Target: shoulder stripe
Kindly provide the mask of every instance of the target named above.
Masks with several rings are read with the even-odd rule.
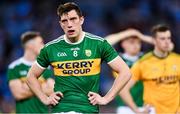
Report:
[[[8,67],[10,69],[12,69],[16,66],[21,64],[22,63],[23,63],[21,59],[22,58],[20,58],[16,60],[11,63]]]
[[[87,36],[86,37],[90,39],[102,41],[103,43],[104,40],[98,38]]]
[[[47,47],[52,44],[57,43],[65,39],[62,37],[64,37],[63,35],[58,38],[49,42],[44,46]]]
[[[89,37],[100,39],[103,40],[105,39],[101,37],[90,33],[86,32],[86,36],[90,36]]]
[[[102,43],[105,39],[101,37],[94,35],[90,33],[88,33],[86,32],[85,36],[90,39],[102,41]]]

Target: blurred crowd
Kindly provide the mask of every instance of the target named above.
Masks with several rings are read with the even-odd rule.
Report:
[[[60,29],[58,17],[56,13],[57,6],[61,3],[72,1],[72,0],[21,0],[1,0],[0,3],[0,42],[0,106],[0,112],[9,112],[13,110],[13,98],[9,90],[7,83],[7,77],[6,73],[7,69],[9,63],[18,58],[23,54],[20,41],[20,35],[24,32],[30,30],[39,31],[44,38],[45,42],[52,40],[63,34],[62,30]],[[81,8],[85,17],[84,30],[89,32],[103,37],[109,34],[118,32],[128,28],[134,28],[140,30],[142,33],[150,35],[150,28],[154,25],[160,23],[167,23],[171,28],[173,35],[173,41],[175,45],[174,51],[180,53],[180,40],[178,37],[180,36],[180,32],[178,32],[180,28],[180,1],[178,0],[120,0],[99,0],[95,1],[91,0],[77,0],[76,2]],[[112,80],[111,73],[103,69],[107,69],[107,65],[102,68],[102,85],[101,87],[102,93],[106,92],[109,88],[111,84],[109,81]],[[149,51],[149,46],[144,45],[143,51]]]

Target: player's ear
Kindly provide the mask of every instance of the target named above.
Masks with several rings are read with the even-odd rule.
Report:
[[[81,26],[84,22],[84,16],[81,16],[80,19],[81,23],[80,21]]]
[[[170,45],[169,48],[170,53],[172,50],[173,52],[174,47],[174,43],[171,41],[169,45]]]

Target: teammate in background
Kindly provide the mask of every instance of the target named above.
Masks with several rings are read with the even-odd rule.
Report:
[[[144,104],[155,108],[155,112],[158,114],[167,113],[171,113],[175,114],[178,110],[179,104],[180,98],[179,100],[180,92],[179,93],[180,85],[179,81],[180,77],[180,56],[174,53],[170,52],[169,51],[170,46],[171,42],[171,33],[169,28],[165,25],[158,25],[154,27],[153,26],[152,34],[153,32],[154,42],[154,50],[145,55],[139,60],[134,64],[131,70],[133,75],[131,79],[125,87],[120,93],[120,94],[122,98],[131,109],[135,112],[141,112],[133,100],[131,95],[129,91],[132,86],[138,81],[140,80],[143,82],[144,90],[143,96]],[[147,112],[147,107],[145,107],[145,111],[143,112]]]
[[[16,113],[48,113],[48,107],[41,103],[41,102],[32,92],[26,83],[27,74],[29,69],[34,62],[35,62],[36,58],[40,51],[40,49],[42,49],[44,45],[43,40],[39,33],[37,32],[27,32],[22,35],[21,40],[24,50],[24,56],[16,60],[9,65],[8,72],[8,81],[10,89],[16,101]],[[53,75],[52,74],[50,70],[45,70],[45,71],[42,75],[38,80],[41,84],[41,87],[43,90],[47,95],[52,93],[53,89],[54,82],[52,78],[49,77]]]
[[[106,37],[105,37],[108,42],[112,45],[113,45],[120,42],[120,44],[123,49],[123,53],[120,52],[119,54],[129,67],[131,68],[131,67],[137,60],[143,56],[143,52],[141,52],[141,49],[142,41],[146,43],[152,44],[153,46],[153,38],[150,36],[145,35],[138,31],[139,30],[133,29],[126,29],[128,30],[121,31],[121,32],[109,35]],[[137,81],[134,85],[130,90],[130,92],[135,103],[138,107],[142,107],[143,105],[143,86],[142,81]],[[125,104],[122,99],[118,96],[116,98],[117,103],[119,107],[118,106],[117,113],[119,114],[123,114],[125,113],[130,114],[134,114],[134,112],[127,106]],[[169,50],[172,51],[173,49],[173,44],[171,41],[171,46]],[[115,77],[118,75],[114,72],[113,71],[113,76]]]
[[[120,41],[121,47],[122,47],[124,52],[119,54],[129,67],[131,67],[143,54],[141,51],[141,40],[152,44],[151,37],[150,37],[143,35],[138,31],[134,29],[127,29],[127,30],[120,32],[119,33],[110,35],[106,37],[107,41],[111,44],[119,43]],[[143,105],[143,85],[141,81],[138,81],[131,89],[131,93],[134,100],[137,106],[140,107]],[[120,114],[131,114],[134,112],[127,106],[126,106],[122,99],[118,96],[116,98],[117,105],[118,103],[117,113]],[[113,76],[116,77],[117,77],[117,73],[113,71]]]
[[[99,113],[99,105],[105,105],[109,103],[118,93],[125,85],[131,77],[131,74],[128,67],[124,62],[118,55],[117,53],[106,40],[102,38],[83,31],[82,29],[82,25],[84,21],[84,18],[78,6],[74,3],[67,3],[59,6],[57,12],[60,18],[60,25],[65,33],[66,34],[53,41],[48,43],[41,51],[36,63],[32,66],[28,74],[28,84],[33,91],[40,99],[44,104],[49,105],[54,105],[53,110],[52,108],[53,113],[64,112],[70,112],[72,111],[82,113]],[[99,86],[100,66],[102,61],[106,61],[114,71],[118,72],[118,76],[115,81],[108,93],[103,97],[98,94],[99,90]],[[55,78],[55,86],[54,93],[48,96],[41,90],[40,85],[37,79],[44,70],[49,64],[54,68]]]
[[[106,40],[112,45],[114,45],[118,43],[118,42],[122,42],[131,37],[139,38],[140,40],[144,42],[149,44],[154,45],[154,41],[153,37],[146,35],[143,34],[139,31],[135,29],[130,28],[130,29],[125,30],[117,33],[111,34],[105,37]],[[173,42],[170,42],[169,52],[170,50],[171,52],[174,48],[174,46]],[[131,49],[132,51],[132,48]]]
[[[150,44],[153,44],[153,40],[151,36],[145,35],[138,31],[138,30],[130,28],[130,29],[125,30],[117,33],[111,34],[105,37],[106,40],[112,45],[114,45],[121,41],[122,41],[130,37],[134,36],[139,38],[140,40]]]
[[[127,29],[127,30],[119,32],[119,33],[112,34],[105,37],[110,44],[113,45],[120,42],[120,44],[123,49],[123,53],[120,52],[119,54],[129,67],[131,68],[131,67],[143,54],[143,52],[141,52],[141,48],[142,42],[140,41],[143,41],[150,44],[154,44],[153,43],[152,37],[145,35],[144,35],[137,30],[135,29]],[[143,85],[141,81],[138,81],[131,89],[131,93],[134,100],[137,106],[140,107],[143,105]],[[127,106],[125,104],[122,99],[118,96],[116,97],[116,101],[119,107],[117,109],[117,113],[120,114],[128,113],[129,114],[133,113],[133,111]],[[113,71],[113,76],[116,77],[117,75],[117,73]]]

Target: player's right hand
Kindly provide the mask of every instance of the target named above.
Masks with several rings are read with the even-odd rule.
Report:
[[[88,98],[91,104],[94,105],[98,105],[96,104],[101,105],[106,105],[108,103],[107,99],[104,98],[106,97],[102,97],[98,94],[94,92],[89,92],[88,95],[89,98]]]
[[[150,112],[150,108],[152,107],[148,104],[146,105],[145,106],[144,104],[143,109],[136,111],[136,114],[149,114]]]
[[[61,98],[63,98],[63,94],[60,92],[56,92],[52,93],[49,97],[45,98],[47,99],[42,102],[46,105],[53,105],[54,106],[58,104]]]

